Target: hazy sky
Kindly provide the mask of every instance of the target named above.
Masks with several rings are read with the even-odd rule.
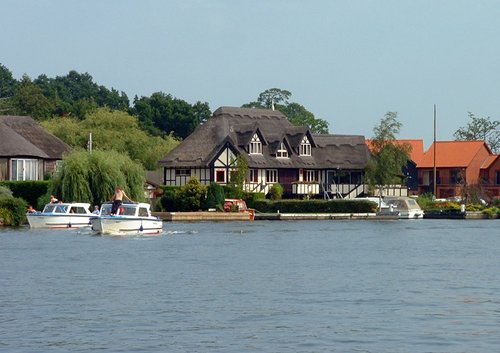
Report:
[[[419,0],[303,0],[129,0],[1,0],[2,20],[0,27],[0,61],[18,79],[26,72],[32,79],[43,73],[51,77],[65,75],[71,70],[90,73],[98,84],[124,91],[132,101],[135,95],[148,96],[159,90],[191,103],[198,101],[208,102],[212,111],[221,106],[238,106],[256,99],[260,92],[273,87],[292,91],[291,101],[302,104],[317,117],[329,121],[331,133],[373,135],[373,128],[388,111],[396,111],[403,126],[399,138],[423,138],[427,147],[433,140],[433,104],[437,105],[437,139],[453,139],[453,133],[468,122],[467,111],[499,120],[500,104],[500,1]]]

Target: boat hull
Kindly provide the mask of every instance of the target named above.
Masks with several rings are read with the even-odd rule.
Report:
[[[27,217],[29,224],[30,228],[75,228],[90,227],[90,220],[91,216],[85,215],[55,215],[39,213],[35,213],[33,214],[28,214]]]
[[[92,230],[96,233],[102,235],[157,235],[163,232],[163,221],[156,218],[146,218],[136,217],[132,218],[128,217],[112,216],[102,216],[100,217],[95,217],[90,219]]]

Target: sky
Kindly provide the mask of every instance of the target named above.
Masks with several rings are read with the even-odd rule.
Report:
[[[0,62],[19,80],[24,73],[34,79],[43,73],[50,77],[64,76],[71,70],[90,73],[96,83],[125,92],[132,103],[134,96],[147,96],[160,91],[193,104],[198,101],[207,102],[212,112],[221,106],[238,106],[256,100],[260,93],[270,88],[286,89],[292,93],[290,101],[301,104],[318,118],[328,121],[330,133],[373,136],[373,129],[388,111],[398,112],[398,119],[403,125],[397,137],[403,139],[423,139],[426,149],[434,139],[434,105],[436,105],[436,136],[438,140],[452,140],[454,132],[469,121],[468,112],[498,121],[500,109],[500,0],[487,0],[225,0],[1,0],[2,20],[0,27]]]

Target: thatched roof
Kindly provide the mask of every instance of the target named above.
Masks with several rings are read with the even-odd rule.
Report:
[[[199,127],[179,145],[160,161],[160,166],[173,168],[192,167],[208,167],[224,146],[228,144],[245,157],[250,168],[308,168],[312,169],[341,168],[363,169],[368,161],[369,153],[363,136],[325,135],[312,135],[306,126],[302,127],[293,126],[281,112],[263,109],[222,107],[215,111],[212,117],[205,123]],[[246,149],[252,137],[256,133],[261,136],[263,151],[262,155],[247,154]],[[306,134],[313,148],[312,156],[299,156],[298,151],[302,139]],[[292,149],[289,154],[289,158],[276,158],[275,153],[281,141]]]
[[[70,150],[70,146],[55,136],[49,133],[33,119],[27,116],[0,116],[0,156],[5,157],[33,157],[47,159],[62,159],[62,154]]]

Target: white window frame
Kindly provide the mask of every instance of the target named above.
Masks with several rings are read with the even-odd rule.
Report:
[[[311,149],[312,151],[311,145],[306,135],[302,139],[300,146],[300,155],[303,156],[311,156]]]
[[[11,171],[10,180],[16,181],[35,180],[39,180],[38,176],[39,174],[39,164],[37,159],[11,159],[10,165],[11,167]]]
[[[261,142],[257,133],[255,133],[252,138],[249,145],[249,154],[262,154],[262,142]]]
[[[227,172],[225,168],[218,168],[214,170],[214,181],[219,184],[226,184],[227,182]],[[218,173],[223,173],[223,180],[217,180],[217,177]]]
[[[276,157],[279,158],[287,158],[289,157],[287,148],[286,147],[284,142],[281,142],[279,147],[276,153]]]
[[[250,169],[249,172],[249,177],[248,182],[251,183],[258,183],[258,169]]]
[[[266,182],[271,184],[276,183],[278,183],[278,170],[276,169],[266,169]]]
[[[306,170],[304,171],[304,175],[303,177],[305,182],[317,182],[318,171],[316,170]]]

